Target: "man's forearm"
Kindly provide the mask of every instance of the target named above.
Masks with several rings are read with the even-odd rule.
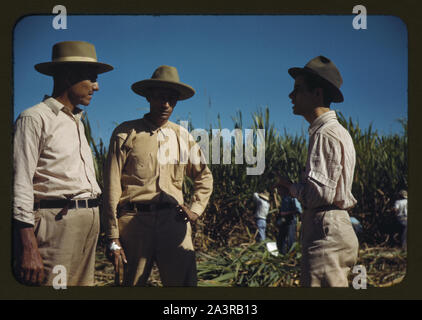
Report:
[[[15,220],[15,226],[17,229],[17,233],[23,250],[30,250],[34,249],[38,250],[38,245],[36,239],[34,230],[34,226],[29,224],[25,223]]]

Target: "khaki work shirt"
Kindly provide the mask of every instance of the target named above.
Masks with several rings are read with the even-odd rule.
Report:
[[[335,111],[329,111],[316,118],[309,128],[309,134],[310,136],[308,154],[306,165],[305,177],[303,181],[290,186],[290,193],[300,201],[307,209],[311,209],[323,206],[334,205],[341,209],[348,209],[353,207],[357,202],[352,193],[352,187],[355,164],[355,151],[352,139],[349,133],[338,121]]]
[[[62,104],[54,98],[46,97],[44,101],[22,112],[15,123],[13,162],[14,168],[14,198],[13,211],[14,219],[34,225],[34,216],[33,211],[34,203],[42,199],[72,199],[95,198],[102,192],[97,184],[92,153],[85,136],[83,124],[81,120],[82,112],[79,108],[78,114],[73,114]]]
[[[184,203],[182,188],[185,174],[191,178],[194,184],[194,193],[191,206],[191,210],[199,215],[203,213],[211,195],[213,187],[213,180],[211,172],[206,164],[199,146],[186,129],[174,123],[169,121],[161,127],[157,127],[148,120],[147,114],[144,118],[122,123],[113,132],[110,143],[104,178],[104,212],[107,237],[111,239],[119,238],[117,214],[118,207],[131,202],[138,203],[157,203],[166,198],[176,200],[179,205]]]

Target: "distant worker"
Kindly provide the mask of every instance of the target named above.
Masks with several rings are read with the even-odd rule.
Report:
[[[289,252],[293,245],[297,240],[297,223],[298,215],[302,213],[302,208],[299,202],[296,198],[289,196],[287,189],[282,196],[281,208],[276,223],[278,227],[279,231],[277,238],[277,246],[280,253],[284,255]]]
[[[269,211],[270,206],[269,199],[269,193],[266,191],[262,193],[254,193],[253,195],[253,199],[256,204],[255,215],[258,231],[258,236],[257,241],[261,241],[265,240],[266,236],[266,221]]]
[[[363,229],[361,224],[359,220],[358,219],[354,217],[350,217],[350,220],[352,224],[354,230],[357,236],[358,235],[361,233],[362,233]]]
[[[401,240],[401,245],[403,249],[406,249],[407,245],[407,217],[408,195],[406,190],[401,190],[399,193],[399,199],[395,202],[393,210],[396,214],[397,219],[399,223],[400,223],[402,227]]]

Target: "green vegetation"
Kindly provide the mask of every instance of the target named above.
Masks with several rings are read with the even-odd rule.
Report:
[[[277,175],[286,175],[294,181],[298,181],[306,160],[307,150],[307,135],[290,135],[286,129],[281,136],[271,123],[269,108],[257,110],[252,116],[253,122],[252,129],[265,129],[265,171],[261,176],[246,175],[247,164],[235,164],[235,151],[232,147],[231,164],[209,164],[214,178],[214,190],[207,208],[202,217],[193,226],[194,243],[198,253],[198,271],[201,285],[248,286],[295,286],[298,280],[300,253],[295,249],[289,255],[276,257],[269,254],[261,244],[255,244],[256,227],[253,213],[254,209],[252,193],[267,190],[271,193],[271,213],[276,212],[280,202],[280,198],[272,187]],[[380,135],[370,126],[364,130],[351,119],[346,120],[342,114],[338,112],[339,121],[351,134],[356,150],[356,166],[352,193],[359,202],[349,213],[361,221],[364,230],[360,237],[360,245],[366,248],[360,258],[374,275],[369,277],[371,285],[394,281],[401,278],[405,271],[405,252],[391,248],[400,244],[397,235],[399,227],[391,210],[399,190],[407,188],[408,163],[407,158],[407,120],[399,120],[403,127],[403,134]],[[94,141],[87,116],[84,121],[88,140],[93,150],[99,184],[102,188],[102,173],[107,151],[101,139],[98,144]],[[385,254],[371,252],[368,246],[379,248],[379,246],[389,247],[394,254],[390,267]],[[267,223],[267,237],[274,240],[276,233],[275,221],[276,215],[270,213]],[[184,183],[186,202],[191,200],[193,182],[187,177]],[[238,112],[233,118],[234,128],[243,129],[242,113]],[[382,270],[390,270],[393,274],[380,275]],[[210,155],[212,148],[211,129],[210,138]],[[224,152],[221,145],[221,157]],[[194,129],[190,123],[190,130]]]

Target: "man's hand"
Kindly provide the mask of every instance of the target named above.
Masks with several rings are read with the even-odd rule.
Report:
[[[119,239],[113,239],[109,241],[106,254],[108,258],[112,263],[114,267],[114,269],[116,273],[120,273],[119,264],[119,259],[121,258],[123,263],[127,263],[126,257],[124,251],[120,242]],[[113,242],[117,245],[120,249],[111,250],[110,247]]]
[[[177,205],[176,208],[178,212],[182,215],[183,215],[185,221],[190,220],[188,221],[193,222],[197,220],[199,216],[188,208],[188,207],[182,204],[183,205]]]
[[[20,278],[25,284],[34,285],[39,285],[43,283],[45,278],[44,268],[42,259],[38,249],[37,241],[35,237],[34,230],[32,226],[18,226],[18,235],[20,236],[21,246],[21,252],[18,252],[19,257],[18,270],[17,274]]]

